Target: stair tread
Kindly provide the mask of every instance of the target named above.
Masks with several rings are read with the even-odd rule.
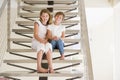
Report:
[[[33,4],[37,3],[35,4],[43,4],[48,3],[48,0],[21,0],[27,3]],[[76,0],[72,0],[66,1],[68,0],[64,1],[66,0],[51,0],[54,1],[54,4],[70,4],[74,2],[74,1],[78,1]]]
[[[16,21],[16,24],[28,26],[33,26],[34,25],[34,21]],[[70,21],[66,20],[68,21],[63,21],[62,24],[65,25],[75,24],[79,23],[79,20],[68,20]]]
[[[24,43],[31,43],[32,39],[24,38],[10,38],[11,41],[14,41]],[[65,44],[66,43],[70,43],[79,42],[81,40],[79,39],[64,39]]]
[[[35,52],[35,50],[31,49],[10,49],[7,51],[12,52]],[[64,49],[65,52],[80,52],[82,50],[78,49]],[[54,50],[54,52],[58,52],[58,50]]]
[[[19,15],[23,17],[32,18],[38,18],[39,17],[39,13],[37,12],[35,13],[20,13]],[[71,13],[65,13],[65,17],[69,17],[78,15],[78,13],[77,12],[73,12]],[[51,13],[54,15],[56,13]]]
[[[40,11],[41,9],[48,8],[53,8],[55,10],[65,10],[74,9],[78,7],[78,5],[65,5],[67,6],[59,5],[43,5],[35,6],[31,5],[33,6],[27,6],[29,5],[26,6],[25,4],[24,6],[20,6],[21,8],[25,10],[36,11]]]
[[[58,77],[62,76],[63,77],[67,77],[78,76],[82,77],[84,75],[80,72],[72,72],[68,71],[62,72],[48,73],[40,73],[34,72],[36,73],[30,73],[30,71],[8,71],[0,73],[1,76],[22,76],[20,77],[25,76],[38,76],[43,77],[52,76],[50,77],[54,76],[52,77]]]
[[[12,29],[13,32],[18,32],[24,34],[33,34],[33,30],[31,29]],[[71,34],[74,33],[72,34],[77,33],[80,31],[78,30],[66,30],[65,33],[67,34]]]
[[[12,60],[4,60],[4,63],[36,63],[36,60],[26,59],[16,59]],[[68,60],[54,60],[51,62],[56,63],[81,63],[83,61],[79,59],[80,60],[72,60],[68,59],[70,60],[66,59]],[[42,63],[47,63],[47,60],[42,60]]]

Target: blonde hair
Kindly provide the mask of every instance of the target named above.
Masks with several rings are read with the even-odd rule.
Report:
[[[65,17],[65,14],[62,12],[58,12],[55,14],[55,18],[57,15],[62,15],[63,17],[63,21]]]
[[[46,25],[48,25],[52,23],[52,17],[49,11],[50,10],[44,9],[43,8],[40,12],[40,17],[43,13],[47,13],[49,15],[49,19]],[[41,21],[42,21],[41,17],[40,20]]]

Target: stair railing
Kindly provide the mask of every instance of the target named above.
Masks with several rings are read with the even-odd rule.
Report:
[[[3,33],[3,31],[1,31],[2,34],[0,34],[1,37],[0,38],[2,38],[0,44],[1,45],[0,52],[2,54],[0,55],[0,66],[2,62],[2,60],[5,53],[6,52],[6,47],[3,46],[6,46],[5,41],[7,42],[7,49],[10,49],[10,41],[9,41],[9,38],[10,38],[10,11],[11,11],[11,7],[10,6],[11,5],[10,2],[11,2],[11,0],[3,0],[2,6],[0,7],[0,18],[2,18],[2,15],[7,6],[7,15],[6,16],[7,17],[7,21],[6,21],[7,26],[2,27],[1,25],[0,27],[5,28],[6,29],[6,27],[7,27],[7,31],[6,31]],[[6,36],[7,36],[7,41],[6,41]],[[5,32],[7,32],[5,33]],[[3,34],[4,34],[4,35]]]
[[[84,77],[85,75],[85,80],[94,80],[93,75],[92,63],[90,50],[89,39],[87,25],[86,18],[85,9],[85,5],[84,0],[79,0],[79,9],[80,13],[79,11],[81,22],[81,47],[82,49],[81,50],[84,55],[84,59],[85,67],[84,65],[85,70],[85,74]]]
[[[0,9],[0,18],[2,14],[2,13],[6,6],[8,2],[8,0],[4,0]]]
[[[8,2],[7,15],[8,16],[7,19],[8,20],[7,27],[7,50],[11,49],[10,48],[10,37],[11,29],[10,22],[11,24],[10,20],[11,16],[10,18],[11,12],[11,0],[8,0]]]
[[[2,14],[2,13],[6,6],[7,6],[7,27],[8,25],[7,30],[7,41],[8,39],[7,44],[7,49],[10,49],[10,40],[9,42],[10,34],[10,17],[11,13],[10,15],[11,9],[11,0],[4,0],[0,9],[0,18]]]

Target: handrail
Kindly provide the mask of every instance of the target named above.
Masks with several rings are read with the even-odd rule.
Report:
[[[2,39],[3,43],[2,42],[0,42],[5,45],[6,43],[4,43],[6,41],[7,38],[7,45],[5,46],[7,47],[3,47],[3,45],[0,51],[2,54],[0,56],[0,66],[1,66],[3,59],[4,56],[6,52],[6,48],[9,49],[10,47],[10,39],[9,41],[10,35],[10,16],[11,8],[10,10],[11,6],[11,2],[10,4],[11,0],[4,0],[4,2],[3,2],[1,7],[0,10],[0,18],[3,18],[1,16],[3,11],[7,5],[7,16],[6,14],[7,18],[7,22],[6,20],[7,28],[6,34],[4,33],[5,34],[2,38],[6,40],[3,40]],[[5,26],[4,28],[6,29]],[[4,38],[5,36],[6,38]],[[3,15],[3,17],[4,17],[4,16]]]
[[[0,7],[0,19],[4,9],[4,10],[8,2],[8,0],[4,0],[1,7]],[[3,56],[4,56],[5,51],[6,47],[4,47],[4,49],[3,49],[3,46],[1,47],[0,52],[2,54],[0,55],[0,66],[1,66],[3,60]],[[4,43],[4,39],[7,39],[5,38],[6,36],[2,36],[2,38],[0,44],[2,43],[2,45],[5,45],[5,43]],[[1,31],[3,33],[3,32]],[[1,38],[1,37],[0,37]],[[3,42],[3,43],[2,42]]]
[[[8,2],[8,0],[4,0],[4,2],[3,2],[1,7],[0,10],[0,18],[1,16],[3,11]]]
[[[11,28],[11,24],[10,23],[11,19],[10,21],[11,17],[11,0],[8,0],[8,4],[7,8],[8,6],[7,11],[7,50],[11,49],[10,48],[10,41],[9,38],[10,40]]]
[[[93,74],[92,63],[90,51],[89,39],[88,34],[87,25],[86,18],[85,9],[85,5],[84,0],[79,0],[79,7],[80,13],[79,11],[81,22],[81,44],[82,48],[81,46],[82,49],[81,49],[84,54],[84,59],[85,67],[84,65],[85,69],[85,74],[84,77],[85,75],[85,80],[94,80]]]

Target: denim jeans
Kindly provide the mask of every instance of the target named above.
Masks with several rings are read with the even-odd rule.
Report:
[[[60,39],[58,40],[52,40],[49,42],[53,45],[52,46],[53,51],[54,49],[58,49],[60,53],[60,55],[64,54],[64,44],[62,40]]]

